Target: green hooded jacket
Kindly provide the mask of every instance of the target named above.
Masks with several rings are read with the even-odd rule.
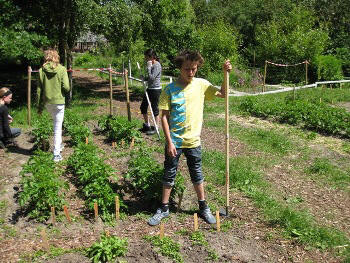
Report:
[[[65,67],[60,64],[58,64],[55,68],[53,63],[49,62],[49,63],[44,64],[42,68],[40,68],[39,73],[39,84],[37,90],[37,96],[39,109],[41,112],[46,104],[65,104],[65,99],[64,94],[70,91],[69,81],[67,71]]]

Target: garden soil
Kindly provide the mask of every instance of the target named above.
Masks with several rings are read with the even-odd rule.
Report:
[[[11,147],[5,151],[0,149],[0,200],[3,205],[0,216],[3,221],[0,227],[0,262],[91,262],[79,249],[88,247],[98,240],[101,233],[108,231],[109,233],[128,240],[128,251],[126,257],[118,258],[115,262],[174,262],[163,255],[142,237],[149,235],[159,235],[159,228],[149,226],[146,220],[155,211],[131,195],[126,196],[130,211],[124,219],[117,222],[114,226],[107,225],[99,220],[95,222],[92,214],[82,216],[84,209],[83,201],[75,195],[75,187],[70,184],[70,194],[67,198],[69,210],[73,218],[78,218],[69,224],[63,217],[53,226],[48,223],[36,223],[22,214],[17,199],[20,189],[21,169],[31,155],[32,144],[30,130],[24,130],[22,135],[17,139],[18,147]],[[183,158],[179,169],[186,178],[186,188],[180,212],[174,211],[165,223],[165,235],[177,241],[181,247],[181,254],[185,262],[215,262],[210,256],[213,250],[217,257],[216,262],[340,262],[334,254],[302,245],[292,239],[284,237],[281,229],[264,221],[264,217],[247,196],[233,189],[231,195],[229,217],[221,217],[221,223],[232,226],[220,232],[200,219],[199,228],[204,234],[208,245],[196,245],[191,242],[188,235],[179,235],[180,232],[191,232],[193,228],[193,213],[197,206],[196,197],[189,178]],[[292,189],[309,201],[306,205],[316,216],[320,222],[338,226],[349,233],[349,196],[329,189],[320,192],[320,187],[310,179],[305,185],[301,178],[295,177],[291,181],[290,171],[288,165],[267,171],[267,178],[287,197]],[[98,95],[105,94],[105,105],[94,111],[99,114],[108,114],[108,82],[92,74],[84,72],[74,72],[74,82],[87,89],[91,89]],[[98,132],[96,121],[89,121],[88,125],[94,134],[94,141],[109,157],[106,161],[115,168],[122,177],[127,168],[127,157],[112,157],[115,151]],[[202,136],[203,147],[224,152],[224,134],[204,126]],[[126,115],[126,109],[124,91],[122,87],[114,87],[114,113]],[[234,136],[231,140],[230,156],[237,156],[248,151],[241,142]],[[131,111],[134,118],[142,118],[139,109],[141,98],[131,93]],[[251,118],[239,118],[240,123],[248,125],[267,125]],[[63,153],[64,160],[72,153],[68,137],[64,137],[65,147]],[[160,144],[156,136],[144,136],[149,146]],[[338,220],[328,217],[327,223],[324,219],[325,213],[330,209],[336,212]],[[163,154],[156,154],[155,158],[162,164]],[[217,189],[224,197],[224,187]],[[56,257],[54,251],[67,251],[67,253],[58,253]],[[51,248],[50,253],[45,250],[48,244]],[[208,193],[208,201],[213,200]]]

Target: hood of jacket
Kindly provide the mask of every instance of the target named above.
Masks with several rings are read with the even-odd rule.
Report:
[[[53,75],[57,74],[57,73],[59,70],[59,64],[57,64],[56,68],[55,65],[53,62],[49,62],[43,65],[43,71],[44,71],[49,74]]]

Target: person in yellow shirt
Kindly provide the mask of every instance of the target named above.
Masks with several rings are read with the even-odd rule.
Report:
[[[203,120],[203,116],[204,100],[209,100],[216,96],[221,97],[225,97],[225,90],[222,84],[220,91],[216,88],[207,80],[200,78],[195,78],[195,74],[204,61],[200,53],[196,51],[185,50],[178,55],[174,60],[176,67],[180,69],[180,75],[175,82],[168,84],[162,91],[160,97],[159,108],[162,112],[161,121],[166,140],[166,144],[161,207],[157,209],[156,213],[148,220],[148,224],[153,226],[159,224],[162,219],[169,216],[169,198],[174,183],[180,155],[184,152],[192,182],[197,195],[199,206],[199,214],[208,224],[216,224],[216,219],[212,214],[205,200],[205,193],[203,183],[204,180],[202,172],[200,137]],[[231,70],[232,66],[229,60],[226,60],[223,65],[223,69],[227,71]]]

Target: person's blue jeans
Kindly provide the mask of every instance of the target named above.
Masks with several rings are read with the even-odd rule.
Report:
[[[177,156],[173,158],[167,155],[167,147],[166,145],[165,152],[164,170],[163,181],[163,185],[172,186],[174,185],[179,159],[182,153],[184,153],[187,160],[187,164],[189,171],[192,183],[195,184],[200,184],[204,181],[202,170],[201,146],[194,148],[176,148],[177,152]]]

